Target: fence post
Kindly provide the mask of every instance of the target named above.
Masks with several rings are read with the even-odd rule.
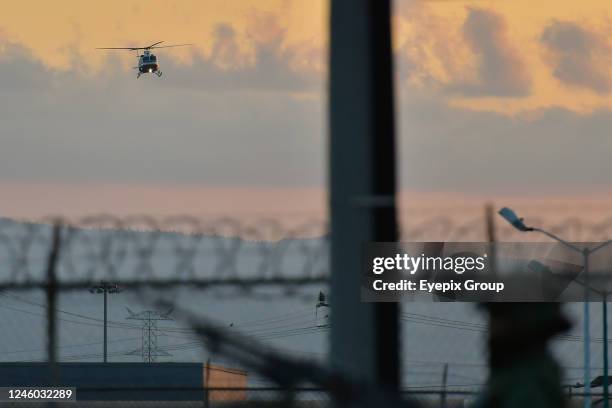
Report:
[[[204,383],[205,390],[204,393],[204,408],[209,408],[210,404],[209,378],[210,374],[210,358],[208,358],[206,362],[205,376]]]
[[[57,310],[56,306],[57,302],[57,287],[56,278],[57,266],[61,243],[61,223],[58,219],[53,225],[52,230],[52,237],[51,246],[48,254],[46,275],[47,281],[46,289],[47,307],[47,353],[51,386],[58,384],[57,350]]]
[[[446,408],[447,404],[446,405],[447,391],[447,387],[448,367],[448,363],[445,363],[444,366],[442,380],[442,391],[440,405],[441,408]]]
[[[486,234],[487,242],[492,243],[497,242],[495,223],[495,211],[494,207],[492,203],[485,204],[485,218]]]
[[[485,227],[486,239],[489,244],[488,252],[489,256],[490,273],[491,273],[493,280],[497,275],[498,260],[497,253],[497,235],[495,219],[496,214],[493,203],[489,203],[485,205]]]

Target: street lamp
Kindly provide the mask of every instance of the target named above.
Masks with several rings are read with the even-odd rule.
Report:
[[[534,229],[526,226],[523,221],[523,218],[519,218],[514,211],[509,208],[505,207],[498,212],[502,217],[518,230],[522,232],[526,232],[533,231]]]
[[[528,226],[523,222],[523,218],[518,217],[514,211],[509,208],[505,207],[498,212],[502,217],[514,227],[521,232],[526,232],[537,231],[551,238],[572,250],[581,254],[583,259],[583,269],[585,277],[583,284],[585,288],[584,295],[584,320],[583,324],[584,350],[584,408],[591,408],[590,364],[590,315],[589,294],[590,290],[589,279],[589,256],[600,249],[612,243],[612,240],[601,243],[593,248],[585,247],[580,247],[568,242],[549,232],[542,229]],[[608,393],[608,386],[607,329],[607,307],[605,298],[603,303],[604,313],[604,349],[604,408],[609,408]]]
[[[103,358],[103,362],[106,363],[107,361],[107,294],[115,294],[121,291],[119,288],[117,283],[113,283],[102,280],[99,284],[94,286],[89,289],[90,293],[98,294],[102,293],[104,296],[104,321]]]

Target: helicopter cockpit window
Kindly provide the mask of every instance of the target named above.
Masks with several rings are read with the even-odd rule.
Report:
[[[143,56],[143,62],[149,62],[149,56]]]
[[[152,55],[151,57],[150,55],[150,62],[156,62],[157,60],[156,56]]]

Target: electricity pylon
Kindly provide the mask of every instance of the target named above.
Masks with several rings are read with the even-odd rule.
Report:
[[[129,308],[126,308],[129,314],[129,316],[125,319],[138,320],[143,321],[142,332],[141,348],[135,350],[127,354],[130,355],[134,355],[141,354],[143,362],[149,363],[154,362],[158,356],[171,356],[171,354],[159,349],[157,340],[158,334],[157,322],[164,320],[175,320],[170,316],[171,310],[164,313],[157,311],[147,310],[136,313],[132,312]]]

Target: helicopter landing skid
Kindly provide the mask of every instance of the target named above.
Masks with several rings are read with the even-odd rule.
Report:
[[[155,74],[159,77],[163,76],[162,75],[162,71],[156,71]]]
[[[141,75],[141,74],[139,71],[137,74],[137,80]]]

